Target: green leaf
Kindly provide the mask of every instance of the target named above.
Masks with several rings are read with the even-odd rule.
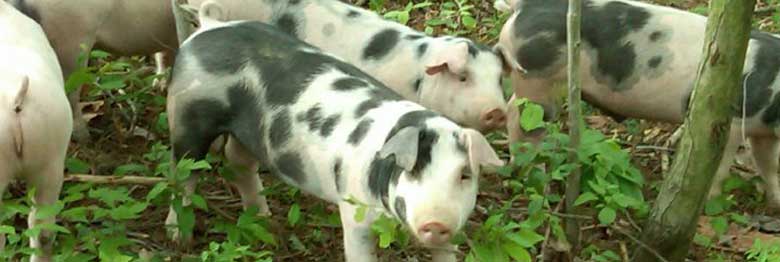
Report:
[[[576,199],[576,200],[574,204],[575,206],[579,206],[585,203],[586,203],[600,199],[597,196],[591,192],[586,192],[582,194]]]
[[[208,210],[206,200],[201,196],[197,194],[192,194],[190,197],[191,202],[193,205],[195,207],[202,210],[206,211]]]
[[[149,173],[149,169],[146,166],[138,164],[126,164],[128,165],[123,165],[116,168],[114,172],[114,175],[121,176],[128,175],[126,174],[134,173],[144,175]]]
[[[65,166],[69,173],[82,173],[80,174],[89,173],[90,171],[90,165],[85,162],[79,159],[71,157],[67,157],[65,162]]]
[[[356,210],[356,212],[354,216],[355,221],[359,223],[365,220],[367,212],[367,207],[364,205],[360,205]]]
[[[467,28],[472,29],[476,27],[477,23],[476,19],[470,16],[463,16],[461,21],[463,25]]]
[[[523,228],[519,232],[512,234],[512,233],[504,235],[506,238],[524,248],[532,248],[538,243],[544,240],[544,237],[532,230],[527,229]]]
[[[544,116],[544,112],[543,107],[539,105],[534,103],[527,103],[522,111],[520,118],[520,124],[524,131],[531,131],[535,129],[540,128],[544,126],[543,118]]]
[[[728,204],[723,201],[723,197],[719,196],[714,198],[710,200],[705,203],[705,214],[708,216],[714,216],[718,215],[722,213],[726,210],[726,205]]]
[[[604,225],[608,225],[612,223],[616,218],[616,212],[613,208],[609,207],[605,207],[599,212],[598,217],[600,223]]]
[[[300,207],[297,203],[294,203],[290,208],[287,215],[288,224],[291,226],[295,226],[300,220],[300,214],[301,216]]]
[[[728,220],[727,218],[722,216],[717,216],[719,217],[713,217],[710,219],[710,223],[713,229],[719,237],[720,236],[724,234],[725,234],[728,229]]]
[[[65,220],[73,222],[77,222],[88,223],[87,215],[89,210],[87,207],[79,207],[71,208],[61,212],[60,217]]]
[[[110,210],[110,217],[115,220],[126,220],[135,219],[139,218],[141,213],[147,208],[149,204],[144,202],[138,202],[134,203],[131,203],[119,206]]]
[[[0,225],[0,234],[4,234],[8,235],[15,234],[15,230],[14,227],[5,225]]]
[[[80,69],[72,73],[67,79],[65,83],[65,90],[67,94],[69,94],[77,90],[80,86],[91,83],[95,81],[95,76],[89,72],[87,68],[80,68]]]
[[[147,202],[157,198],[158,196],[168,188],[168,183],[164,182],[158,182],[147,195],[146,198]]]
[[[505,252],[512,258],[516,261],[523,262],[531,262],[532,260],[530,253],[524,248],[520,246],[516,246],[509,243],[505,243],[502,247]]]
[[[709,237],[696,233],[693,240],[694,243],[700,246],[706,247],[710,247],[712,245],[712,241]]]
[[[44,219],[53,218],[64,208],[64,204],[60,201],[59,201],[54,204],[45,206],[41,206],[37,207],[36,213],[35,215],[36,219]]]

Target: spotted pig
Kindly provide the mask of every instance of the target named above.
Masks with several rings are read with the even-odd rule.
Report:
[[[205,157],[213,140],[224,134],[229,136],[225,151],[230,167],[236,174],[234,181],[242,196],[245,207],[256,206],[263,212],[269,212],[265,200],[259,193],[262,188],[257,169],[261,165],[286,182],[322,199],[338,204],[344,231],[345,252],[348,261],[376,261],[370,224],[380,213],[387,214],[400,220],[423,245],[434,248],[434,257],[446,261],[455,260],[449,240],[466,222],[475,204],[480,167],[502,164],[484,137],[476,130],[463,128],[438,114],[403,98],[364,72],[269,25],[258,22],[244,21],[224,23],[206,21],[203,27],[182,45],[172,72],[168,109],[174,159]],[[348,203],[349,198],[371,206],[364,221],[355,221],[357,206]],[[171,208],[168,224],[176,224],[176,215]],[[186,185],[188,192],[194,191],[194,176]]]
[[[630,117],[677,123],[683,120],[701,56],[707,17],[671,8],[624,0],[585,0],[583,4],[582,27],[582,93],[586,101],[617,117]],[[750,36],[742,84],[734,87],[747,94],[735,106],[736,110],[729,140],[710,195],[720,194],[720,185],[726,177],[743,132],[749,139],[756,164],[766,183],[768,202],[775,207],[780,207],[780,186],[777,173],[780,154],[780,142],[778,130],[780,123],[780,83],[776,79],[780,69],[780,38],[776,35],[754,30]],[[496,48],[512,68],[512,80],[516,97],[523,97],[542,104],[546,109],[546,118],[553,118],[556,114],[552,90],[553,84],[566,79],[566,26],[567,0],[501,0],[495,5],[514,12],[505,25]],[[516,121],[509,121],[510,140],[516,141],[529,135],[523,133]],[[513,107],[509,112],[510,120],[517,119],[518,109]]]

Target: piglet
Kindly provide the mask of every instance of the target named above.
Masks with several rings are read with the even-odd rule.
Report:
[[[465,224],[475,205],[479,175],[483,167],[503,164],[480,132],[459,126],[441,115],[408,101],[359,69],[295,38],[272,26],[259,22],[243,21],[224,23],[206,20],[203,27],[182,45],[173,69],[167,108],[169,115],[173,159],[191,158],[203,160],[214,138],[228,134],[225,154],[229,168],[234,171],[233,183],[238,187],[245,207],[255,206],[267,212],[260,179],[256,172],[261,164],[282,180],[314,196],[338,204],[344,231],[344,244],[347,261],[376,261],[375,242],[370,226],[379,214],[387,214],[405,225],[422,245],[433,248],[435,260],[455,261],[454,246],[448,242]],[[348,203],[349,198],[370,206],[363,221],[354,219],[359,206]],[[197,177],[193,176],[185,185],[186,192],[193,192]],[[168,225],[176,225],[176,214],[171,208]]]

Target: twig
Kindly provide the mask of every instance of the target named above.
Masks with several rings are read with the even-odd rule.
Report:
[[[547,213],[563,218],[568,218],[584,220],[594,220],[594,218],[590,216],[571,214],[569,214],[557,212],[552,211],[554,212],[547,212]],[[529,213],[527,208],[510,208],[509,211],[520,212],[527,214]]]
[[[754,11],[754,13],[758,15],[768,13],[770,13],[776,10],[780,9],[780,5],[767,5],[767,6],[756,8]]]
[[[545,231],[544,241],[541,247],[540,254],[540,261],[548,261],[545,259],[546,253],[546,249],[549,242],[551,231],[552,226],[548,225]],[[559,201],[559,202],[556,206],[553,211],[557,213],[563,205],[564,201]],[[549,190],[549,186],[548,186],[546,190]]]
[[[635,237],[616,226],[610,224],[609,228],[625,236],[631,240],[636,244],[647,251],[655,256],[658,260],[659,261],[665,262],[669,262],[668,260],[655,250],[651,248],[651,247]]]
[[[668,147],[655,146],[649,145],[639,145],[634,148],[637,150],[651,150],[664,151],[673,152],[676,150]]]
[[[627,248],[625,242],[621,241],[620,242],[620,248],[623,261],[626,262],[630,261],[628,254]]]
[[[231,215],[213,202],[206,199],[207,204],[209,208],[213,210],[219,215],[225,219],[226,219],[230,221],[237,221],[237,218]]]
[[[103,184],[118,185],[143,185],[152,186],[158,183],[167,181],[165,178],[155,177],[127,176],[102,176],[79,174],[70,174],[65,176],[64,181],[68,182],[87,183]]]

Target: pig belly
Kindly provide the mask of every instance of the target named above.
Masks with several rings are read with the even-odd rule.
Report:
[[[173,50],[178,49],[178,40],[172,11],[169,0],[136,0],[132,2],[121,2],[114,6],[115,11],[110,15],[98,29],[96,47],[120,55],[131,55],[150,54],[158,51]]]

